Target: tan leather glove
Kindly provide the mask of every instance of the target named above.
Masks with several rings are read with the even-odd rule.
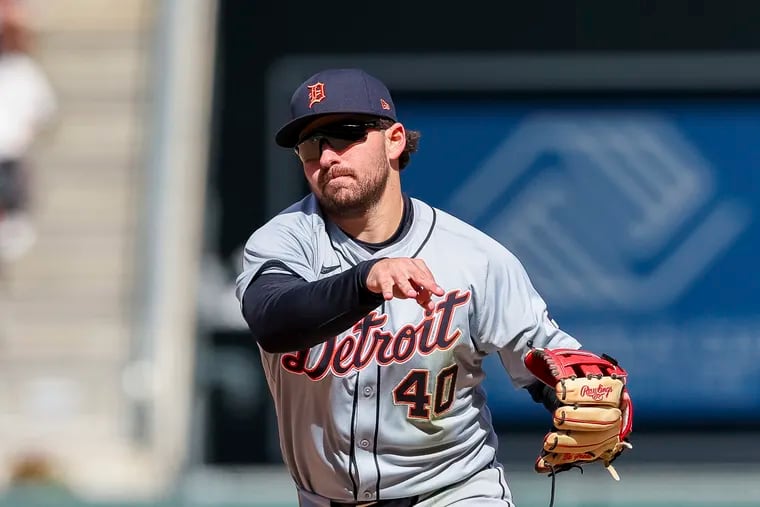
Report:
[[[591,462],[601,461],[615,479],[619,481],[619,476],[611,464],[624,450],[632,447],[628,439],[632,429],[632,403],[626,386],[627,372],[612,358],[606,355],[599,356],[587,351],[571,349],[544,349],[534,348],[529,351],[524,360],[526,366],[540,381],[554,388],[558,401],[562,404],[554,411],[552,430],[545,435],[541,451],[535,464],[535,470],[540,473],[556,473]]]

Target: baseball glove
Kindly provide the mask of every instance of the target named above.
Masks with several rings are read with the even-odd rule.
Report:
[[[542,449],[535,465],[536,472],[554,474],[588,463],[601,461],[616,481],[620,478],[611,464],[625,449],[633,448],[627,438],[632,430],[632,403],[626,386],[627,372],[619,366],[616,360],[604,354],[600,356],[587,351],[570,349],[548,349],[532,348],[523,360],[530,372],[542,382],[553,389],[557,398],[556,409],[553,414],[553,426],[551,431],[545,435]]]

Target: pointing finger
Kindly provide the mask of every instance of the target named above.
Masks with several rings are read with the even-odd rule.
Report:
[[[444,290],[437,283],[432,273],[429,269],[425,262],[419,259],[414,259],[414,264],[422,275],[420,280],[415,280],[429,290],[434,294],[440,296],[444,295]]]
[[[423,290],[429,291],[430,293],[435,295],[442,296],[444,293],[443,289],[439,286],[437,284],[434,279],[424,274],[414,276],[413,280],[416,286]]]
[[[409,277],[405,276],[399,276],[396,280],[396,286],[398,290],[408,298],[415,298],[418,296],[418,292],[415,288],[411,283]]]

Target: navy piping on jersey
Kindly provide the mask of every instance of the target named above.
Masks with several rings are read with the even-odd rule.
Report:
[[[376,414],[374,434],[373,456],[377,472],[376,493],[376,500],[380,500],[380,493],[381,473],[379,465],[377,449],[379,436],[380,407],[381,379],[381,368],[380,364],[377,364],[376,375]],[[383,303],[382,308],[383,313],[385,313],[385,303]]]
[[[499,484],[501,488],[502,492],[501,498],[502,500],[506,500],[507,496],[506,489],[504,485],[506,479],[503,475],[503,471],[501,468],[497,468],[497,471],[499,475]]]
[[[380,493],[381,473],[379,464],[377,451],[379,436],[380,406],[380,397],[379,393],[381,392],[380,385],[381,387],[381,367],[378,363],[377,368],[377,376],[376,399],[376,413],[375,428],[373,454],[377,472],[376,495],[376,500],[380,500]]]
[[[349,463],[349,468],[348,472],[352,483],[354,501],[358,503],[358,485],[354,474],[358,475],[358,464],[356,460],[355,443],[355,434],[354,430],[357,413],[358,405],[359,379],[359,374],[357,373],[355,378],[353,400],[352,404],[351,429]]]
[[[425,238],[415,253],[410,257],[416,258],[419,253],[429,240],[432,235],[434,229],[437,221],[437,216],[435,208],[431,207],[431,210],[433,215],[431,224],[428,232]]]

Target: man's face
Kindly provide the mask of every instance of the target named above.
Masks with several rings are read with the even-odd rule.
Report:
[[[296,150],[302,160],[305,175],[311,189],[327,213],[334,216],[349,217],[360,216],[379,202],[385,190],[392,170],[386,151],[386,140],[385,131],[363,119],[335,115],[317,120],[304,129],[299,145]]]

